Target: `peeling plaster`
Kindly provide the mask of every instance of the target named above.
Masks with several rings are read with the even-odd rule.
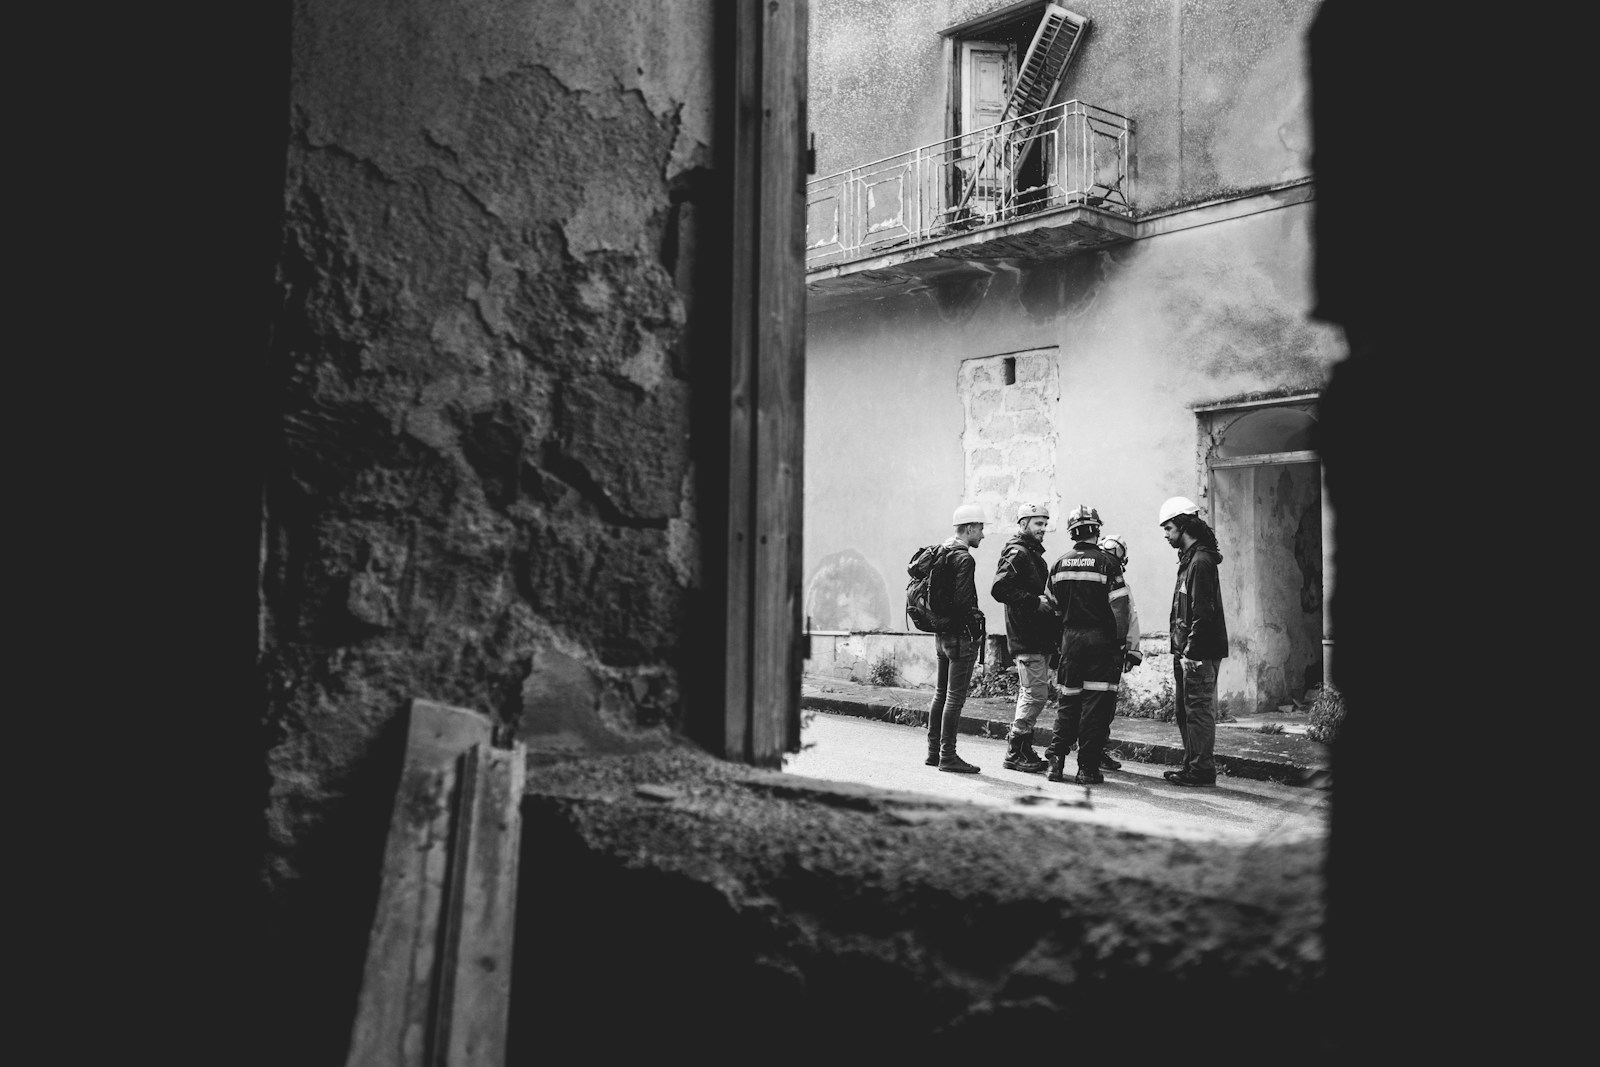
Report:
[[[541,29],[544,35],[542,61],[564,86],[603,98],[617,91],[635,93],[658,119],[671,119],[678,130],[671,150],[669,167],[674,172],[692,167],[713,139],[710,110],[684,107],[685,102],[710,99],[712,66],[701,61],[711,48],[711,28],[705,4],[699,0],[664,0],[654,5],[562,5]]]
[[[659,260],[676,175],[706,162],[712,119],[710,43],[714,9],[709,3],[558,5],[542,0],[454,5],[405,0],[376,9],[346,0],[295,6],[275,372],[282,383],[281,449],[269,488],[261,658],[270,696],[272,877],[340,880],[343,860],[306,853],[307,834],[346,811],[344,792],[369,769],[394,715],[418,694],[527,726],[551,745],[660,745],[682,712],[676,672],[689,589],[698,584],[699,549],[688,448],[691,390],[671,362],[687,331],[686,296]]]

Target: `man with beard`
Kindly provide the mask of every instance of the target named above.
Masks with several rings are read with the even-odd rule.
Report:
[[[1049,686],[1049,659],[1058,641],[1059,628],[1053,604],[1045,594],[1048,576],[1042,541],[1050,517],[1047,506],[1026,502],[1020,506],[1017,519],[1019,528],[1003,548],[990,594],[1004,606],[1008,646],[1017,668],[1018,688],[1015,717],[1007,737],[1008,751],[1002,766],[1010,770],[1032,773],[1043,770],[1047,763],[1036,754],[1031,745],[1035,724],[1045,704]]]
[[[1215,786],[1216,772],[1213,754],[1215,736],[1217,676],[1221,658],[1227,656],[1228,640],[1222,604],[1218,568],[1222,559],[1214,531],[1199,516],[1199,507],[1186,497],[1170,497],[1158,511],[1158,521],[1169,544],[1179,551],[1178,573],[1170,613],[1171,649],[1174,655],[1176,718],[1184,748],[1184,758],[1180,770],[1164,772],[1166,780],[1185,786]]]

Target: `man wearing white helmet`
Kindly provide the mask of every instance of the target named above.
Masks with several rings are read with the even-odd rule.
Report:
[[[1158,521],[1169,544],[1179,551],[1178,572],[1170,616],[1171,649],[1174,655],[1176,718],[1184,748],[1181,770],[1164,772],[1165,779],[1184,786],[1215,786],[1216,773],[1213,753],[1215,736],[1217,675],[1221,659],[1227,656],[1228,639],[1222,603],[1218,568],[1222,559],[1214,532],[1199,516],[1199,507],[1186,497],[1170,497],[1158,511]]]
[[[1115,710],[1123,659],[1123,647],[1128,627],[1127,596],[1120,563],[1097,545],[1102,523],[1097,510],[1081,504],[1068,515],[1065,525],[1075,544],[1054,563],[1049,574],[1049,590],[1063,619],[1057,680],[1061,688],[1053,737],[1046,751],[1050,781],[1065,781],[1064,760],[1076,742],[1078,749],[1076,783],[1084,785],[1103,783],[1100,763]]]
[[[978,547],[984,535],[985,512],[976,504],[962,504],[951,517],[956,533],[943,544],[930,585],[930,605],[935,616],[938,665],[937,688],[928,713],[928,754],[926,763],[946,772],[977,773],[980,768],[961,759],[956,751],[960,714],[969,692],[974,665],[985,638],[986,622],[978,602],[974,576],[976,566],[970,549]]]
[[[1003,548],[990,594],[1005,607],[1007,641],[1017,667],[1018,689],[1015,717],[1007,736],[1008,752],[1002,764],[1006,769],[1031,773],[1044,770],[1047,763],[1032,750],[1031,740],[1038,717],[1048,696],[1049,678],[1048,661],[1059,639],[1059,626],[1053,604],[1045,594],[1049,572],[1041,542],[1050,517],[1047,506],[1027,502],[1018,507],[1018,530]]]

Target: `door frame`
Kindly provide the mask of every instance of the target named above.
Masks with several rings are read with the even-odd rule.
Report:
[[[1322,398],[1320,390],[1275,397],[1223,402],[1194,406],[1199,436],[1198,459],[1202,511],[1214,519],[1211,506],[1216,490],[1215,471],[1242,467],[1312,463],[1318,464],[1322,542],[1321,619],[1324,685],[1331,679],[1335,640],[1332,621],[1331,603],[1335,584],[1334,522],[1325,469],[1320,453],[1312,449],[1222,457],[1217,457],[1214,452],[1231,427],[1245,416],[1264,409],[1279,408],[1303,412],[1315,420],[1319,419],[1318,406]]]

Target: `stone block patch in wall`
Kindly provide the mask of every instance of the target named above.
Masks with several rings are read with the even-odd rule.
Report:
[[[964,499],[984,505],[992,521],[1004,528],[1015,520],[1017,506],[1024,501],[1046,503],[1052,515],[1051,529],[1055,528],[1060,506],[1053,479],[1058,434],[1055,417],[1060,395],[1058,349],[1052,347],[963,360],[958,373],[958,390],[963,407]]]

